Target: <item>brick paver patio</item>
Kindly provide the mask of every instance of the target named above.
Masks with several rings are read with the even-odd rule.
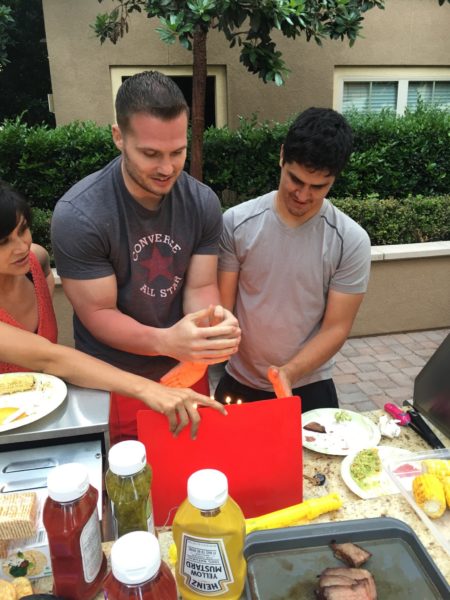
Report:
[[[401,405],[404,400],[411,400],[413,395],[414,379],[425,364],[449,333],[450,329],[437,330],[348,339],[337,356],[333,377],[338,391],[339,400],[342,407],[361,412],[383,407],[386,402],[393,402]]]

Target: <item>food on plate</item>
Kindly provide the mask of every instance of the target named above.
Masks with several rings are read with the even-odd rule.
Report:
[[[370,448],[359,451],[356,455],[350,467],[350,473],[355,482],[363,489],[368,489],[379,483],[378,477],[382,470],[382,465],[378,450],[377,448]]]
[[[327,568],[320,574],[319,583],[319,587],[314,591],[318,600],[377,600],[377,595],[376,588],[374,579],[371,573],[365,569],[345,567],[339,567],[335,568]]]
[[[35,492],[23,492],[19,493],[0,494],[0,540],[22,539],[33,536],[36,531],[37,503],[37,497]]]
[[[0,395],[5,394],[9,394],[31,390],[35,384],[35,377],[29,374],[9,373],[3,375],[0,379]]]
[[[433,519],[437,519],[443,515],[446,509],[446,501],[443,483],[434,475],[428,473],[424,473],[414,478],[412,488],[414,498],[420,508],[424,511],[426,515]]]
[[[0,596],[1,600],[16,600],[16,596],[15,589],[12,583],[6,581],[0,580]]]
[[[3,573],[12,577],[20,577],[25,576],[34,577],[39,575],[43,572],[47,565],[47,558],[44,553],[39,550],[33,549],[28,550],[20,550],[10,554],[5,562],[3,562]]]
[[[441,480],[445,477],[450,476],[450,460],[438,459],[426,459],[421,461],[422,472],[430,474],[437,476]]]
[[[317,422],[311,422],[303,426],[304,430],[313,431],[319,433],[326,433],[326,429],[324,426]]]
[[[33,590],[30,580],[25,577],[18,577],[12,581],[15,591],[16,596],[16,600],[19,600],[24,597],[33,594]]]
[[[338,423],[346,422],[347,421],[351,421],[352,419],[351,415],[347,412],[343,410],[341,410],[336,412],[335,417],[335,421]]]
[[[0,426],[4,425],[7,420],[11,422],[15,421],[24,417],[27,416],[26,411],[20,411],[19,407],[13,407],[9,406],[7,407],[0,408]],[[15,412],[17,414],[12,420],[11,417]]]
[[[372,554],[356,544],[349,542],[339,544],[333,541],[330,546],[334,553],[335,557],[343,561],[351,567],[360,568],[372,555]]]

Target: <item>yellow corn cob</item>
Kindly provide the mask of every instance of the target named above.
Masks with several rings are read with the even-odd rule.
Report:
[[[447,506],[450,510],[450,476],[447,476],[442,479],[442,481],[444,488],[444,492],[446,500]]]
[[[338,509],[343,505],[342,500],[337,493],[332,493],[322,497],[305,500],[304,502],[254,518],[246,519],[246,534],[256,530],[278,528],[299,524],[314,519],[320,515]]]
[[[16,373],[9,373],[3,375],[0,379],[0,394],[8,394],[30,390],[35,384],[35,379],[33,375],[28,375]]]
[[[450,460],[436,459],[427,459],[422,461],[422,472],[432,474],[436,476],[441,480],[445,477],[450,476]]]
[[[434,475],[426,473],[415,477],[412,488],[414,497],[420,508],[431,518],[435,519],[440,517],[446,511],[446,501],[444,491],[444,487],[441,481]]]

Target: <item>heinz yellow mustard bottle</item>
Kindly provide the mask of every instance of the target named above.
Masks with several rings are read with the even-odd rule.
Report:
[[[246,573],[246,564],[243,554],[245,535],[245,523],[244,516],[240,508],[228,494],[228,482],[225,474],[213,469],[205,469],[196,472],[189,477],[187,488],[188,496],[178,509],[173,522],[173,535],[177,550],[176,578],[179,592],[184,600],[196,600],[200,598],[211,597],[229,600],[239,600],[244,588]]]

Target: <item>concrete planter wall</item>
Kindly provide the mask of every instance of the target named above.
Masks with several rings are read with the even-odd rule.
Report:
[[[352,337],[431,329],[450,328],[450,241],[372,247],[372,263],[369,287],[351,332]],[[57,278],[54,300],[59,329],[59,342],[68,345],[73,345],[72,328],[72,309]]]

